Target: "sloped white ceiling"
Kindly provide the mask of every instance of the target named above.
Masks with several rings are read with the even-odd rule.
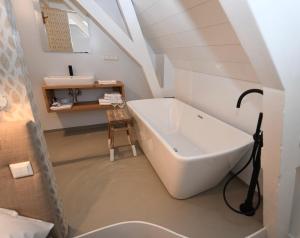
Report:
[[[95,0],[98,5],[104,10],[121,29],[129,36],[128,30],[124,21],[122,14],[119,9],[117,0]]]
[[[187,70],[226,77],[248,81],[257,82],[256,74],[232,27],[229,22],[218,0],[133,0],[145,37],[156,53],[165,53],[170,59],[175,67]]]

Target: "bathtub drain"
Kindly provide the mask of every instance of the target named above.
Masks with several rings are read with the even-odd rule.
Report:
[[[177,148],[174,147],[173,150],[176,152],[178,152]]]

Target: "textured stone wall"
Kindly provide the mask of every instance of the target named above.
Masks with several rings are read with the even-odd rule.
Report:
[[[63,215],[63,209],[57,191],[55,179],[51,163],[49,161],[49,156],[39,118],[38,110],[34,101],[30,80],[28,78],[26,68],[23,61],[23,52],[21,47],[20,40],[16,27],[10,0],[0,0],[0,95],[4,95],[8,101],[8,107],[4,110],[0,112],[0,127],[2,122],[35,121],[30,123],[29,123],[31,130],[30,134],[34,144],[36,159],[41,165],[43,177],[43,181],[42,181],[47,188],[49,196],[51,202],[53,218],[55,225],[54,235],[59,238],[66,237],[68,231],[68,227],[65,219]],[[16,194],[12,194],[14,197]]]
[[[22,52],[19,46],[18,42],[19,38],[16,30],[14,26],[12,15],[7,11],[8,7],[8,3],[4,0],[0,0],[0,93],[8,98],[8,106],[5,111],[0,112],[0,121],[16,121],[21,120],[32,119],[32,114],[29,100],[27,94],[25,83],[25,78],[23,70],[22,59]]]

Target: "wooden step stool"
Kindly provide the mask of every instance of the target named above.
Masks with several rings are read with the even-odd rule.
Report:
[[[114,161],[114,152],[115,146],[114,142],[115,132],[124,131],[126,131],[128,140],[132,150],[134,156],[137,156],[136,149],[135,145],[132,142],[132,137],[130,129],[131,129],[132,119],[126,109],[115,109],[111,110],[107,110],[106,112],[108,121],[108,144],[110,151],[110,161]]]

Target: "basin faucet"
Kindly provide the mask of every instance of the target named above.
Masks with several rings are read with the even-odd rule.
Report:
[[[77,103],[78,101],[78,96],[81,95],[82,91],[81,93],[81,90],[76,88],[77,89],[69,89],[69,95],[72,96],[73,102],[73,103]],[[72,65],[68,65],[69,75],[70,77],[71,75],[71,79],[74,75],[73,67]]]
[[[263,90],[259,89],[251,89],[247,90],[241,94],[238,100],[236,107],[239,108],[240,108],[241,104],[242,101],[245,96],[252,93],[258,93],[262,95],[263,95]]]

